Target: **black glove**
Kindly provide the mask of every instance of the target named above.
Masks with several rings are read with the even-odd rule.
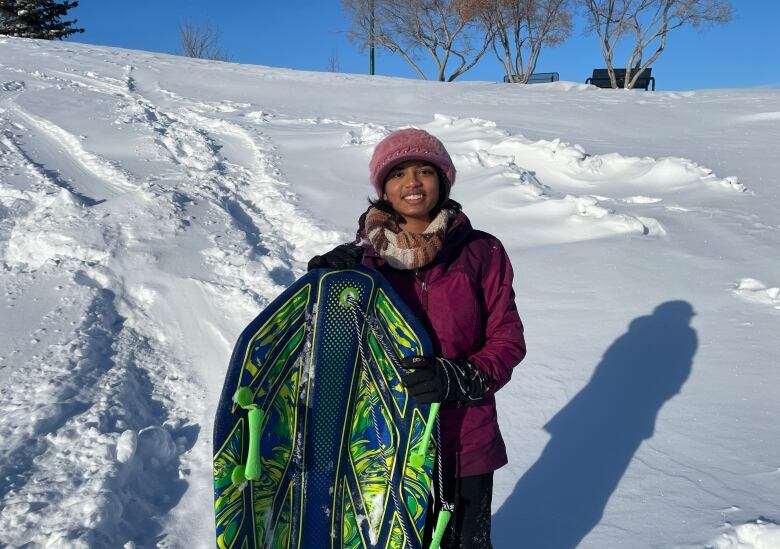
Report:
[[[474,365],[466,360],[451,360],[435,357],[411,356],[403,359],[400,365],[409,372],[402,377],[402,382],[409,392],[419,403],[448,402],[459,402],[467,404],[474,403],[483,397],[489,386],[489,377]]]
[[[309,260],[307,267],[308,271],[318,268],[345,269],[350,268],[360,263],[363,253],[363,248],[355,244],[349,243],[347,244],[342,244],[330,251],[322,255],[315,256]]]

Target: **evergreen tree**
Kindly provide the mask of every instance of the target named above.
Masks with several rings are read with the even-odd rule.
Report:
[[[71,34],[84,32],[84,29],[73,27],[77,20],[62,20],[70,9],[78,6],[78,1],[65,0],[60,2],[53,0],[0,0],[0,35],[5,35],[29,38],[46,39],[60,39]]]

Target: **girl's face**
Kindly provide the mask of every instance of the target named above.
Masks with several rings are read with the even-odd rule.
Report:
[[[439,179],[436,169],[430,164],[423,161],[410,160],[397,165],[389,173],[385,181],[383,198],[391,203],[393,209],[404,217],[407,221],[400,226],[405,230],[412,232],[421,232],[426,229],[431,220],[430,214],[438,202],[439,198]]]

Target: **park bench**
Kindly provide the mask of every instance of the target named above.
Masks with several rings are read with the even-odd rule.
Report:
[[[559,81],[559,72],[550,72],[548,73],[532,73],[528,80],[527,84],[546,83]],[[509,77],[505,74],[504,79],[505,84],[510,82]]]
[[[609,76],[608,69],[594,69],[591,77],[586,80],[586,84],[591,84],[601,88],[611,88],[612,86]],[[634,89],[641,88],[647,91],[652,85],[652,91],[655,91],[655,79],[651,75],[651,68],[645,68],[641,75],[636,81],[633,87]],[[620,69],[616,68],[614,71],[618,88],[625,88],[626,69]],[[632,72],[632,79],[635,73],[636,72]]]

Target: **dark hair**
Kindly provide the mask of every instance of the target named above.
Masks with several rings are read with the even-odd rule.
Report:
[[[443,209],[453,209],[458,213],[463,207],[454,200],[449,198],[450,186],[443,183],[445,179],[441,171],[437,166],[431,165],[436,171],[439,183],[439,198],[436,204],[429,214],[433,219]],[[406,222],[405,218],[399,213],[393,209],[391,202],[382,198],[373,199],[369,198],[368,201],[371,206],[394,216],[394,221],[399,224]]]

